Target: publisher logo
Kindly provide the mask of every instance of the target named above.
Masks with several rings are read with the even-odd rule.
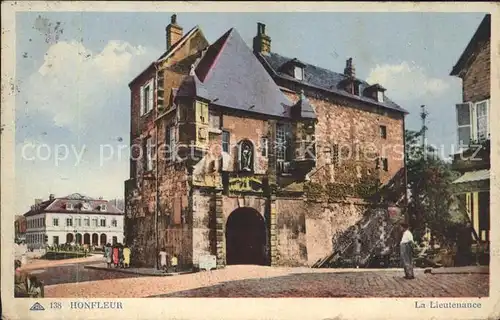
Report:
[[[43,311],[45,310],[43,306],[40,303],[36,302],[37,303],[33,304],[29,310],[32,311]]]

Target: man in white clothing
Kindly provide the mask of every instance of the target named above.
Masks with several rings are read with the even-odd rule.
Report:
[[[409,231],[409,227],[407,223],[402,223],[401,225],[403,232],[402,238],[400,244],[400,254],[405,274],[405,279],[414,279],[413,266],[413,256],[412,258],[413,250],[413,234]]]

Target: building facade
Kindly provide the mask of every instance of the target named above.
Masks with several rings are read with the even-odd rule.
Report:
[[[37,199],[34,204],[28,212],[24,214],[27,226],[26,235],[26,243],[29,249],[36,249],[65,244],[77,244],[81,245],[85,244],[98,246],[102,246],[108,243],[124,243],[123,233],[124,224],[123,217],[123,212],[117,209],[114,205],[103,199],[93,199],[76,193],[65,197],[57,198],[52,195],[46,200]]]
[[[454,183],[458,197],[469,218],[474,231],[472,236],[478,241],[489,242],[490,218],[490,130],[491,125],[490,116],[491,105],[490,98],[490,55],[491,17],[488,13],[484,18],[467,46],[452,70],[450,75],[458,77],[462,80],[462,101],[456,105],[457,122],[457,141],[462,151],[454,155],[453,168],[463,174]]]
[[[26,219],[24,216],[20,215],[15,217],[14,225],[15,231],[15,240],[17,244],[17,242],[26,241],[25,235],[26,233],[27,228]]]
[[[270,36],[266,34],[265,25],[259,23],[252,48],[247,45],[235,29],[231,29],[210,45],[197,26],[184,35],[174,16],[166,30],[167,51],[129,84],[131,92],[131,146],[130,179],[125,182],[125,232],[137,264],[153,266],[157,263],[157,252],[161,248],[179,256],[181,265],[196,266],[201,255],[216,255],[218,267],[228,264],[309,265],[332,253],[332,238],[357,222],[371,207],[401,202],[404,173],[404,110],[386,96],[386,89],[377,84],[370,85],[356,77],[353,59],[347,59],[344,73],[338,73],[272,52]]]

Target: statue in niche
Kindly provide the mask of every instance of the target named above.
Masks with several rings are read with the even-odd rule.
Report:
[[[252,144],[248,141],[242,141],[240,145],[239,155],[239,159],[240,171],[244,171],[249,172],[253,171],[253,148]]]

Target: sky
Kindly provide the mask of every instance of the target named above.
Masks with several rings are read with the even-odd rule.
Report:
[[[39,12],[23,12],[16,15],[16,123],[15,202],[16,214],[24,214],[36,198],[47,199],[50,193],[60,196],[78,192],[91,197],[124,198],[124,182],[129,176],[129,161],[130,95],[128,83],[150,63],[165,51],[165,29],[173,13],[163,12],[159,13]],[[420,106],[425,105],[429,113],[427,125],[429,142],[444,146],[444,157],[452,152],[451,146],[456,142],[455,104],[461,102],[461,80],[448,75],[483,18],[484,13],[177,13],[177,20],[186,32],[196,25],[200,26],[210,44],[234,26],[250,47],[257,30],[257,21],[266,24],[266,32],[271,38],[271,51],[342,73],[346,62],[352,56],[357,77],[372,83],[380,83],[387,89],[386,95],[411,113],[406,118],[406,129],[420,129]]]

